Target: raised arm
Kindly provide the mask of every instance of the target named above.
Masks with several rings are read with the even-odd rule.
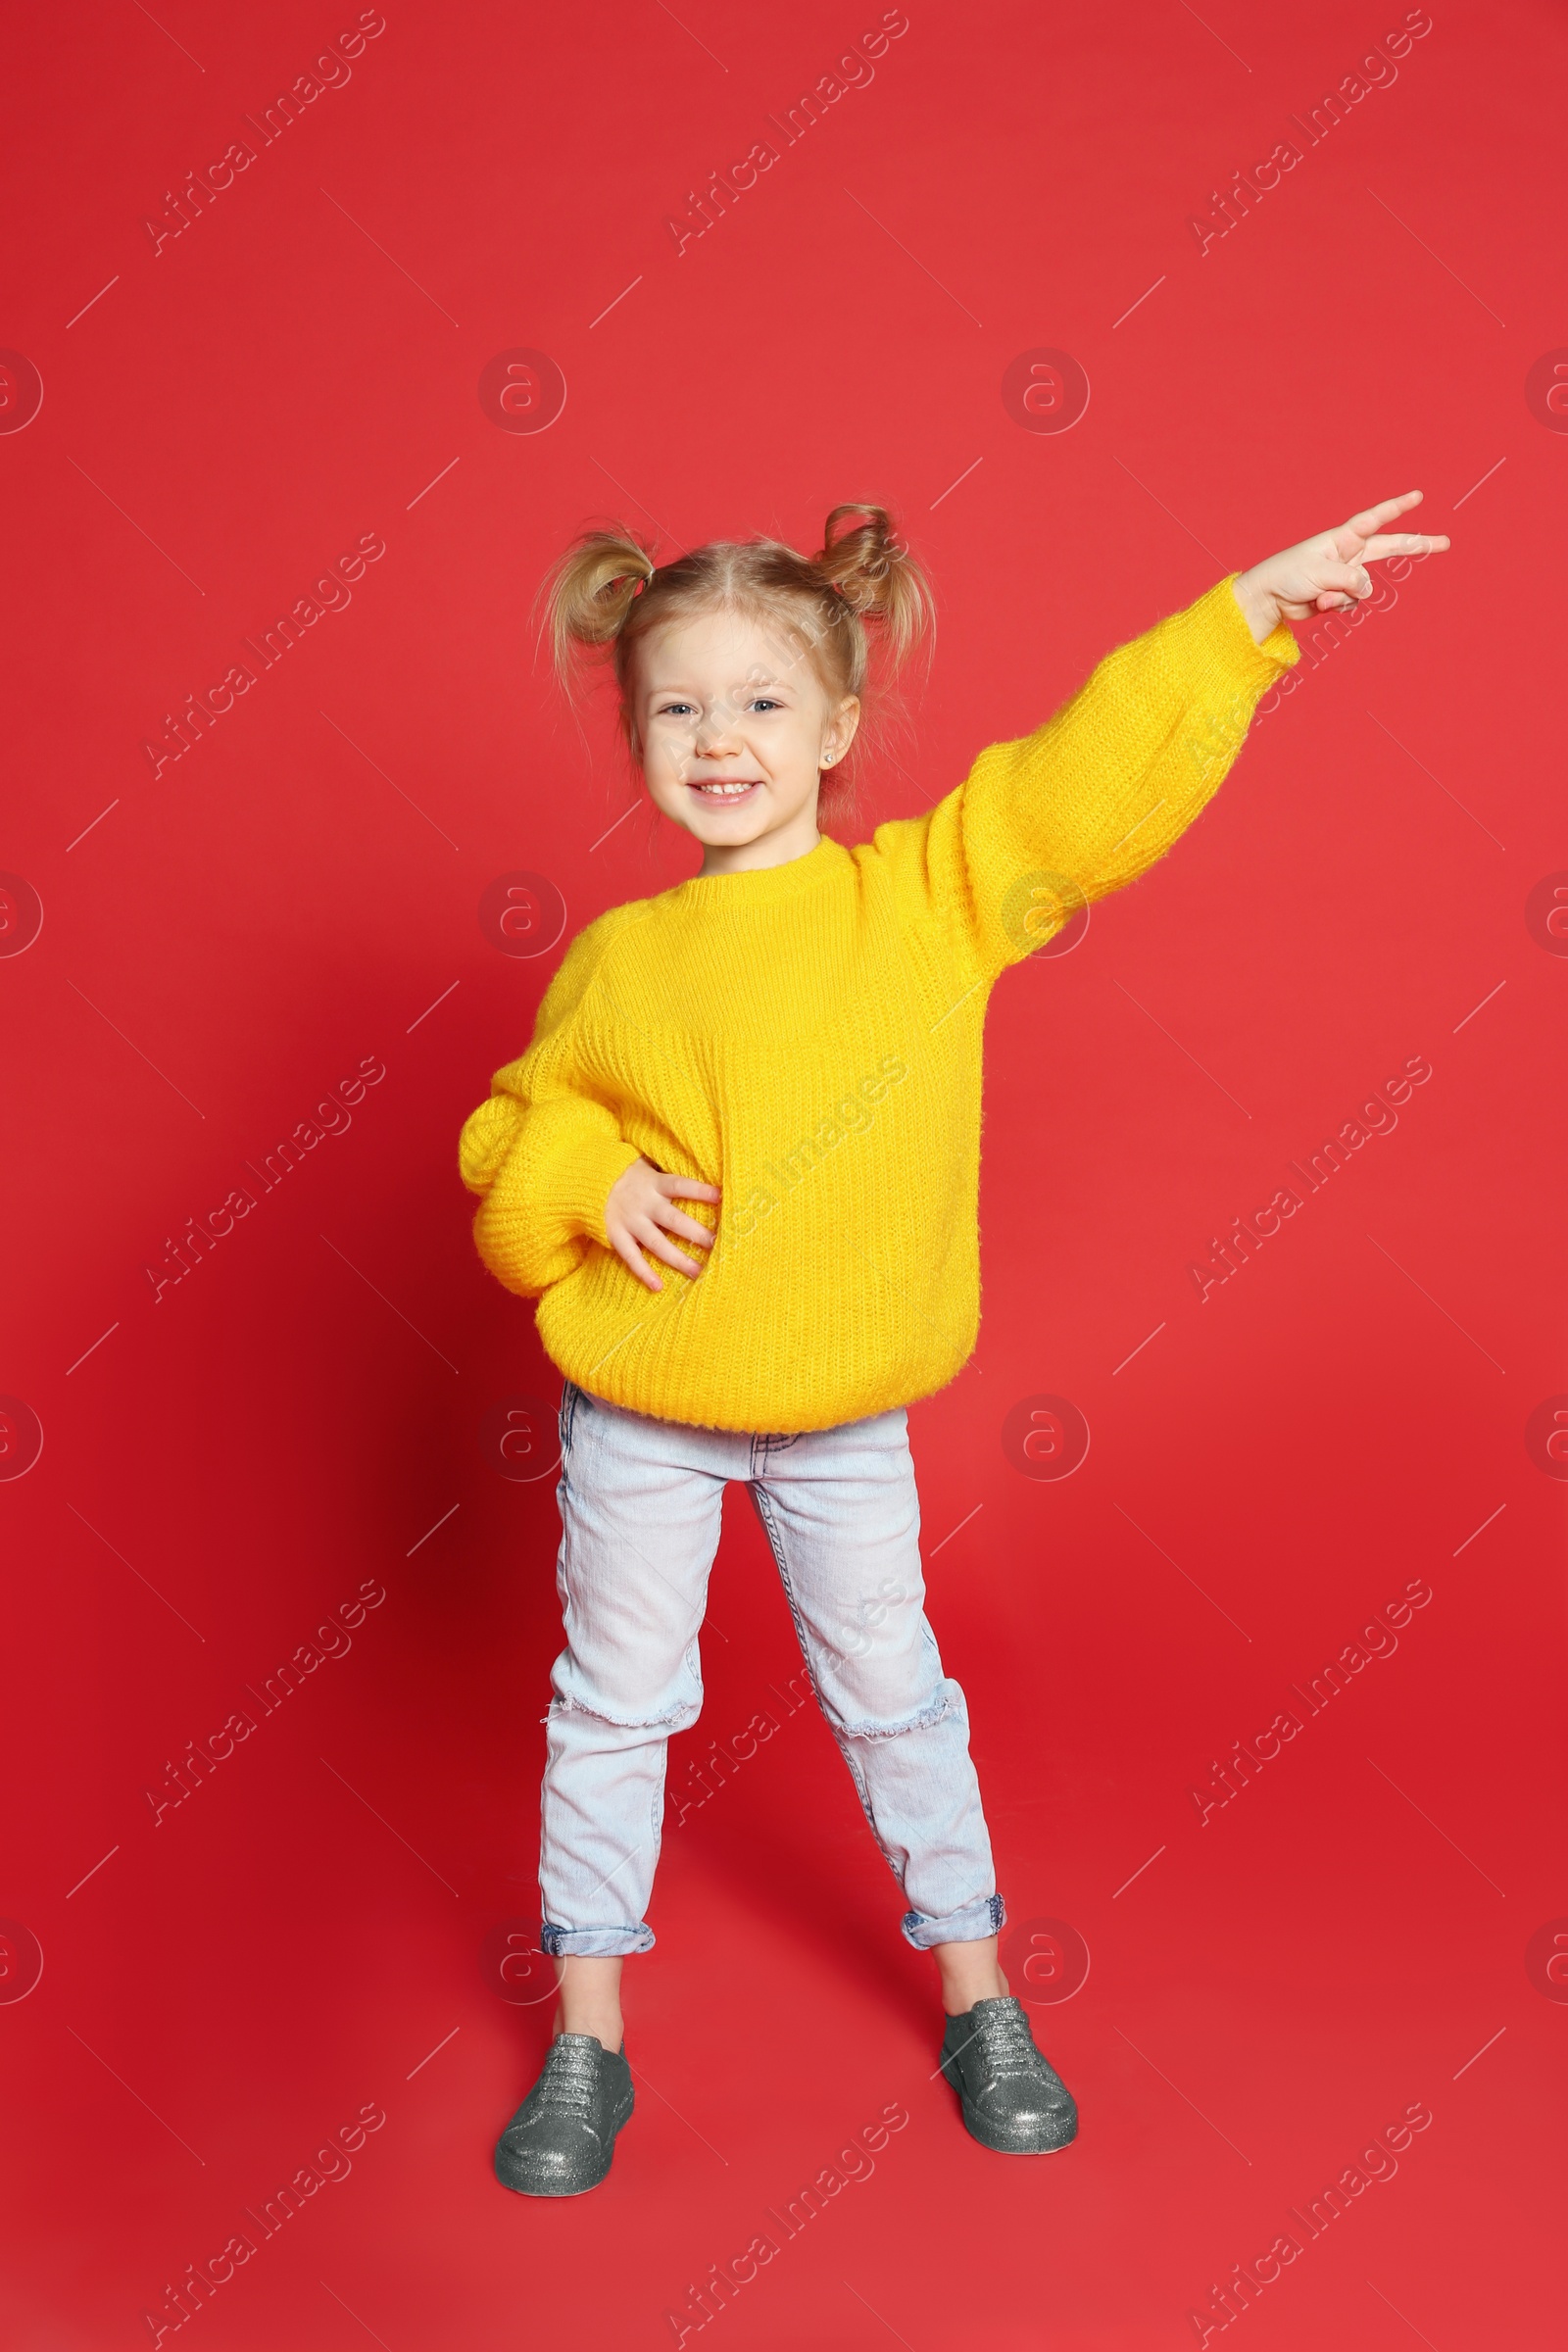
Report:
[[[1213,796],[1240,749],[1260,695],[1300,656],[1285,620],[1355,603],[1373,588],[1365,564],[1382,557],[1442,551],[1448,540],[1383,533],[1381,526],[1420,500],[1412,493],[1362,512],[1347,524],[1218,582],[1192,605],[1105,656],[1077,694],[1032,735],[982,751],[967,779],[925,817],[879,828],[872,847],[894,866],[896,886],[911,912],[936,914],[966,940],[978,973],[993,975],[1045,943],[1082,905],[1134,881],[1169,849]]]
[[[1299,655],[1283,624],[1259,648],[1226,577],[1190,607],[1105,656],[1076,695],[1031,735],[983,750],[965,781],[921,820],[879,828],[874,845],[902,867],[903,897],[920,900],[964,941],[978,972],[993,976],[1045,943],[1084,904],[1133,881],[1168,850],[1216,791],[1238,751],[1257,699]]]

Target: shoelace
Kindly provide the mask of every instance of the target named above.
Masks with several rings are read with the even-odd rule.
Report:
[[[558,2041],[553,2043],[537,2087],[538,2104],[542,2107],[564,2107],[587,2116],[592,2110],[595,2068],[591,2052]]]
[[[1016,2075],[1039,2077],[1043,2062],[1033,2041],[1027,2020],[1015,2011],[983,2011],[974,2026],[973,2045],[994,2077]]]

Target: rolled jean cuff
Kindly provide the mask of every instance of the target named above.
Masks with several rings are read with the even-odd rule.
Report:
[[[544,1921],[540,1930],[540,1950],[551,1957],[617,1957],[646,1952],[654,1946],[656,1937],[645,1922],[634,1926],[575,1929]]]
[[[915,1949],[926,1950],[943,1943],[986,1939],[1000,1932],[1006,1917],[1004,1899],[1000,1894],[993,1894],[954,1912],[935,1918],[913,1911],[906,1913],[902,1921],[902,1933]]]

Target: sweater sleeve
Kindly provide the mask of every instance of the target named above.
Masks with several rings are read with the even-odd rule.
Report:
[[[475,1246],[484,1264],[509,1289],[525,1298],[537,1297],[578,1265],[593,1243],[608,1246],[604,1212],[611,1189],[623,1170],[639,1156],[637,1147],[622,1138],[615,1113],[595,1090],[573,1052],[577,1014],[602,952],[603,935],[595,924],[575,940],[540,1006],[532,1043],[525,1054],[494,1074],[491,1096],[464,1123],[459,1150],[461,1179],[481,1200],[473,1223]]]
[[[897,892],[911,914],[934,916],[963,937],[979,972],[992,977],[1047,942],[1084,904],[1133,882],[1169,849],[1210,800],[1238,754],[1259,697],[1300,655],[1283,621],[1259,647],[1232,591],[1233,573],[1180,612],[1103,657],[1079,692],[1032,735],[983,750],[966,780],[926,815],[878,827],[872,849],[891,862]]]

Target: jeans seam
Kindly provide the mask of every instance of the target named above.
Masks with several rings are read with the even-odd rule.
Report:
[[[772,1513],[769,1499],[760,1484],[755,1480],[750,1483],[754,1500],[782,1585],[812,1691],[819,1707],[821,1703],[807,1633],[783,1552],[781,1541]]]
[[[903,1890],[904,1877],[880,1831],[870,1800],[869,1789],[857,1757],[851,1751],[838,1722],[824,1705],[813,1667],[808,1641],[784,1554],[782,1544],[765,1491],[759,1483],[753,1481],[751,1491],[779,1574],[813,1695],[848,1770],[877,1848]]]
[[[557,1484],[558,1506],[562,1509],[564,1542],[566,1513],[561,1498],[572,1493],[571,1458],[578,1408],[583,1394],[568,1381],[564,1388],[558,1419],[558,1432],[561,1453]]]

